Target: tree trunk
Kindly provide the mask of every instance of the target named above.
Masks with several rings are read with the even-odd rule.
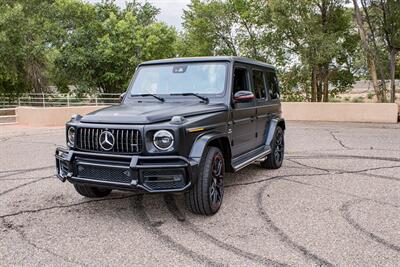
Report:
[[[369,10],[367,5],[366,0],[361,0],[361,3],[364,10],[365,16],[365,21],[368,25],[370,33],[369,39],[372,43],[374,48],[370,48],[370,51],[374,59],[375,64],[380,77],[381,83],[380,85],[381,89],[382,102],[387,102],[386,99],[386,84],[384,70],[383,65],[379,56],[379,51],[375,35],[376,36],[372,21],[369,14]]]
[[[396,54],[397,52],[395,48],[392,48],[390,52],[390,78],[391,82],[390,89],[391,87],[390,94],[390,101],[393,103],[395,103],[395,79],[396,61]]]
[[[318,82],[317,93],[317,100],[318,102],[322,102],[322,92],[323,94],[322,89],[322,81],[320,78]]]
[[[323,74],[324,76],[323,68],[324,67],[320,66],[317,78],[318,82],[317,91],[317,100],[318,102],[322,102],[323,90]]]
[[[316,70],[315,66],[313,66],[312,71],[312,81],[311,98],[311,102],[316,102],[317,90],[317,77]]]
[[[378,102],[382,102],[382,94],[379,85],[378,80],[375,63],[373,60],[369,60],[368,58],[368,66],[370,73],[373,86],[376,97]]]
[[[371,78],[375,93],[377,97],[378,102],[382,102],[382,93],[379,86],[376,68],[375,59],[371,50],[369,46],[364,27],[363,19],[358,5],[357,0],[353,0],[354,5],[356,22],[358,27],[360,37],[362,46],[366,56],[368,64],[368,66]]]
[[[324,78],[323,83],[323,102],[329,102],[329,84],[327,74]]]

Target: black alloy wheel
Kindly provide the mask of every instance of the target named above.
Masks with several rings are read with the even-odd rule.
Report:
[[[261,162],[261,166],[267,169],[277,169],[281,167],[284,159],[284,130],[279,126],[277,126],[275,133],[275,135],[271,143],[271,152],[265,160]]]
[[[225,172],[225,162],[223,154],[219,148],[215,147],[208,147],[200,163],[198,177],[192,188],[185,195],[186,205],[194,214],[209,215],[213,215],[219,210],[222,204],[224,191],[223,179]]]

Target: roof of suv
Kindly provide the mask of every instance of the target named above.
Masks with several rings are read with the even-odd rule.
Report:
[[[179,63],[200,62],[210,62],[221,61],[238,62],[248,64],[256,65],[273,69],[275,69],[276,68],[272,65],[259,61],[258,61],[243,57],[229,56],[211,56],[207,57],[196,57],[178,58],[174,58],[157,60],[147,61],[140,64],[139,66],[146,65],[166,64],[169,63]]]

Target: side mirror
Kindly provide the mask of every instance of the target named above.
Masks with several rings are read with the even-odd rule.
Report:
[[[235,102],[251,102],[255,97],[253,93],[249,91],[239,91],[235,93],[233,98]]]
[[[119,102],[122,103],[124,98],[126,94],[126,92],[122,93],[119,97]]]

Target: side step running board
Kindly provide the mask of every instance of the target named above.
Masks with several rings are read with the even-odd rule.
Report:
[[[271,148],[268,146],[264,146],[260,148],[247,153],[237,158],[232,160],[232,166],[235,172],[249,165],[255,161],[262,158],[266,157],[267,155],[271,153]]]

